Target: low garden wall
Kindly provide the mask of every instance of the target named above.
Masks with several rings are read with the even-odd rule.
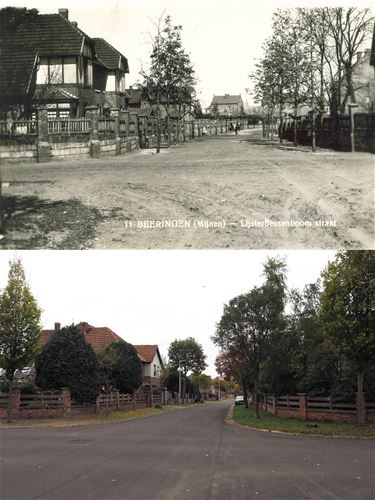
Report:
[[[142,148],[156,147],[157,137],[157,125],[155,117],[124,111],[114,110],[116,115],[109,117],[99,117],[97,107],[87,107],[85,118],[48,119],[48,109],[38,109],[37,119],[8,122],[0,122],[0,161],[15,162],[23,161],[46,162],[52,159],[63,159],[98,158],[102,156],[111,156],[124,154]],[[206,135],[217,135],[228,131],[229,121],[212,119],[184,120],[170,119],[168,126],[164,121],[161,138],[162,146],[183,142]],[[248,128],[247,120],[240,119],[242,128]]]
[[[100,394],[92,404],[77,404],[72,400],[69,388],[64,388],[60,391],[52,392],[41,392],[37,394],[22,394],[18,388],[13,391],[12,397],[11,412],[11,418],[43,418],[64,417],[84,415],[103,414],[110,410],[119,409],[135,409],[151,407],[157,404],[167,404],[173,401],[170,397],[155,395],[150,391],[139,390],[132,394],[122,394],[115,392],[108,394]],[[0,417],[6,417],[7,413],[8,397],[8,393],[0,393]]]
[[[357,402],[349,403],[335,402],[331,397],[311,397],[304,394],[300,394],[297,396],[284,396],[260,395],[260,407],[276,416],[298,418],[309,420],[327,420],[339,422],[345,422],[356,423],[358,420],[359,410]],[[375,423],[375,402],[369,402],[364,400],[362,409],[366,423]]]

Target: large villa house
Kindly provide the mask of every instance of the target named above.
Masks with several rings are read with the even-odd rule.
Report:
[[[87,106],[97,106],[102,114],[113,108],[125,109],[125,76],[129,71],[127,58],[102,38],[92,38],[79,28],[76,22],[69,20],[69,13],[67,9],[61,9],[55,14],[39,14],[36,9],[28,10],[9,7],[0,10],[0,117],[4,119],[11,109],[13,118],[30,116],[37,106],[47,106],[50,117],[82,117]]]
[[[145,389],[160,388],[164,368],[162,359],[157,345],[134,345],[142,366],[142,387]],[[94,351],[98,352],[106,348],[109,344],[124,340],[108,327],[95,327],[86,322],[80,322],[77,325],[84,335],[86,340],[92,347]],[[55,335],[57,335],[61,328],[61,324],[56,322],[53,329],[49,329],[43,330],[39,342],[39,348],[42,348]],[[35,376],[35,371],[34,364],[16,373],[16,379],[33,379]]]

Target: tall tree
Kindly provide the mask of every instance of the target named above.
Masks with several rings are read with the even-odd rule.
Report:
[[[184,375],[183,380],[183,397],[185,400],[186,392],[186,380],[188,372],[192,372],[194,374],[200,374],[207,366],[206,361],[206,356],[204,353],[202,347],[194,338],[190,337],[181,341],[177,339],[170,344],[168,352],[169,362],[172,367],[176,369],[180,369]]]
[[[103,351],[99,353],[99,358],[104,385],[114,387],[122,393],[130,393],[139,388],[142,383],[142,368],[140,360],[136,350],[134,346],[124,341],[112,342]]]
[[[182,118],[194,105],[196,98],[195,86],[196,82],[194,69],[189,55],[184,49],[181,36],[182,25],[173,25],[170,15],[166,15],[164,19],[160,18],[156,26],[157,31],[152,42],[151,63],[148,71],[142,70],[141,74],[143,81],[140,85],[143,98],[151,105],[156,107],[158,122],[157,153],[160,151],[161,135],[161,106],[165,108],[168,124],[168,141],[170,141],[170,117],[172,108],[177,112],[178,119]]]
[[[39,387],[46,390],[59,390],[63,387],[69,387],[70,389],[72,398],[79,403],[89,403],[94,401],[100,391],[101,383],[99,371],[99,362],[95,352],[92,347],[86,340],[81,330],[76,325],[70,325],[63,328],[52,336],[51,340],[45,344],[36,357],[35,363],[36,369],[36,382]]]
[[[41,311],[27,283],[21,259],[15,259],[10,265],[7,284],[4,290],[0,292],[0,367],[4,369],[6,377],[9,380],[8,421],[11,417],[11,401],[14,382],[14,374],[17,369],[21,369],[31,361],[36,351],[41,332]]]
[[[360,411],[358,418],[360,423],[364,423],[364,416],[362,410],[364,373],[373,365],[375,357],[375,255],[373,251],[348,251],[337,253],[334,261],[329,264],[322,274],[324,279],[321,300],[321,305],[324,328],[339,352],[345,356],[355,367],[357,372],[357,386],[358,402]]]
[[[252,381],[255,416],[259,419],[259,405],[258,400],[261,363],[268,358],[271,343],[276,342],[278,337],[285,327],[284,309],[286,300],[286,284],[285,279],[286,265],[284,260],[277,258],[269,258],[264,265],[265,282],[262,286],[253,288],[249,293],[238,296],[231,300],[228,305],[224,305],[224,310],[221,320],[217,326],[216,333],[212,338],[215,344],[225,351],[241,353],[243,361],[247,367],[249,377]]]

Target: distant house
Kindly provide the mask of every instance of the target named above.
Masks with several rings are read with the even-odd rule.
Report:
[[[131,85],[126,91],[126,107],[130,110],[134,110],[147,108],[148,106],[146,102],[142,99],[141,90],[138,88],[133,88]]]
[[[358,52],[356,55],[357,58],[352,68],[352,77],[355,97],[355,101],[358,106],[357,111],[360,112],[375,113],[375,75],[374,68],[371,67],[371,60],[374,67],[375,65],[375,56],[372,56],[372,50],[375,51],[375,47],[372,49],[367,49],[363,52]],[[347,93],[347,88],[344,82],[342,87],[341,94],[344,97]],[[350,98],[349,98],[346,105],[345,113],[348,114],[349,112],[348,104],[350,103]],[[375,40],[372,44],[375,45]]]
[[[374,67],[374,71],[375,69],[375,24],[374,22],[373,34],[371,50],[370,61],[370,65]]]
[[[163,370],[163,362],[157,345],[133,345],[137,351],[142,363],[142,368],[143,386],[147,387],[160,387]]]
[[[206,110],[208,114],[231,116],[235,117],[244,113],[244,104],[241,95],[234,95],[227,94],[218,96],[214,95],[211,102],[210,106]]]
[[[78,27],[76,22],[69,21],[68,9],[59,9],[58,14],[39,14],[35,9],[22,14],[22,9],[6,8],[0,10],[0,111],[3,115],[11,109],[14,115],[30,116],[36,106],[48,106],[50,117],[61,118],[83,116],[86,105],[96,105],[103,112],[105,107],[113,103],[120,108],[125,88],[124,76],[128,69],[127,59],[115,49],[102,39],[92,39]]]

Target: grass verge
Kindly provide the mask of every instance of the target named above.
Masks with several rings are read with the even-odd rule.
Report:
[[[254,418],[254,409],[251,404],[248,409],[238,405],[233,408],[233,420],[238,423],[246,426],[273,431],[289,432],[298,434],[321,435],[356,437],[375,437],[375,424],[368,424],[361,426],[355,424],[334,422],[328,421],[308,422],[299,419],[282,417],[277,417],[260,409],[260,419]],[[315,427],[308,427],[308,423],[313,424]]]
[[[0,427],[6,428],[23,427],[60,427],[80,425],[90,425],[108,423],[119,422],[151,416],[160,414],[164,414],[169,412],[188,407],[188,405],[182,406],[169,405],[160,407],[144,408],[133,410],[113,410],[107,415],[102,414],[94,415],[75,416],[63,418],[23,419],[14,419],[11,423],[7,423],[5,419],[0,422]]]

